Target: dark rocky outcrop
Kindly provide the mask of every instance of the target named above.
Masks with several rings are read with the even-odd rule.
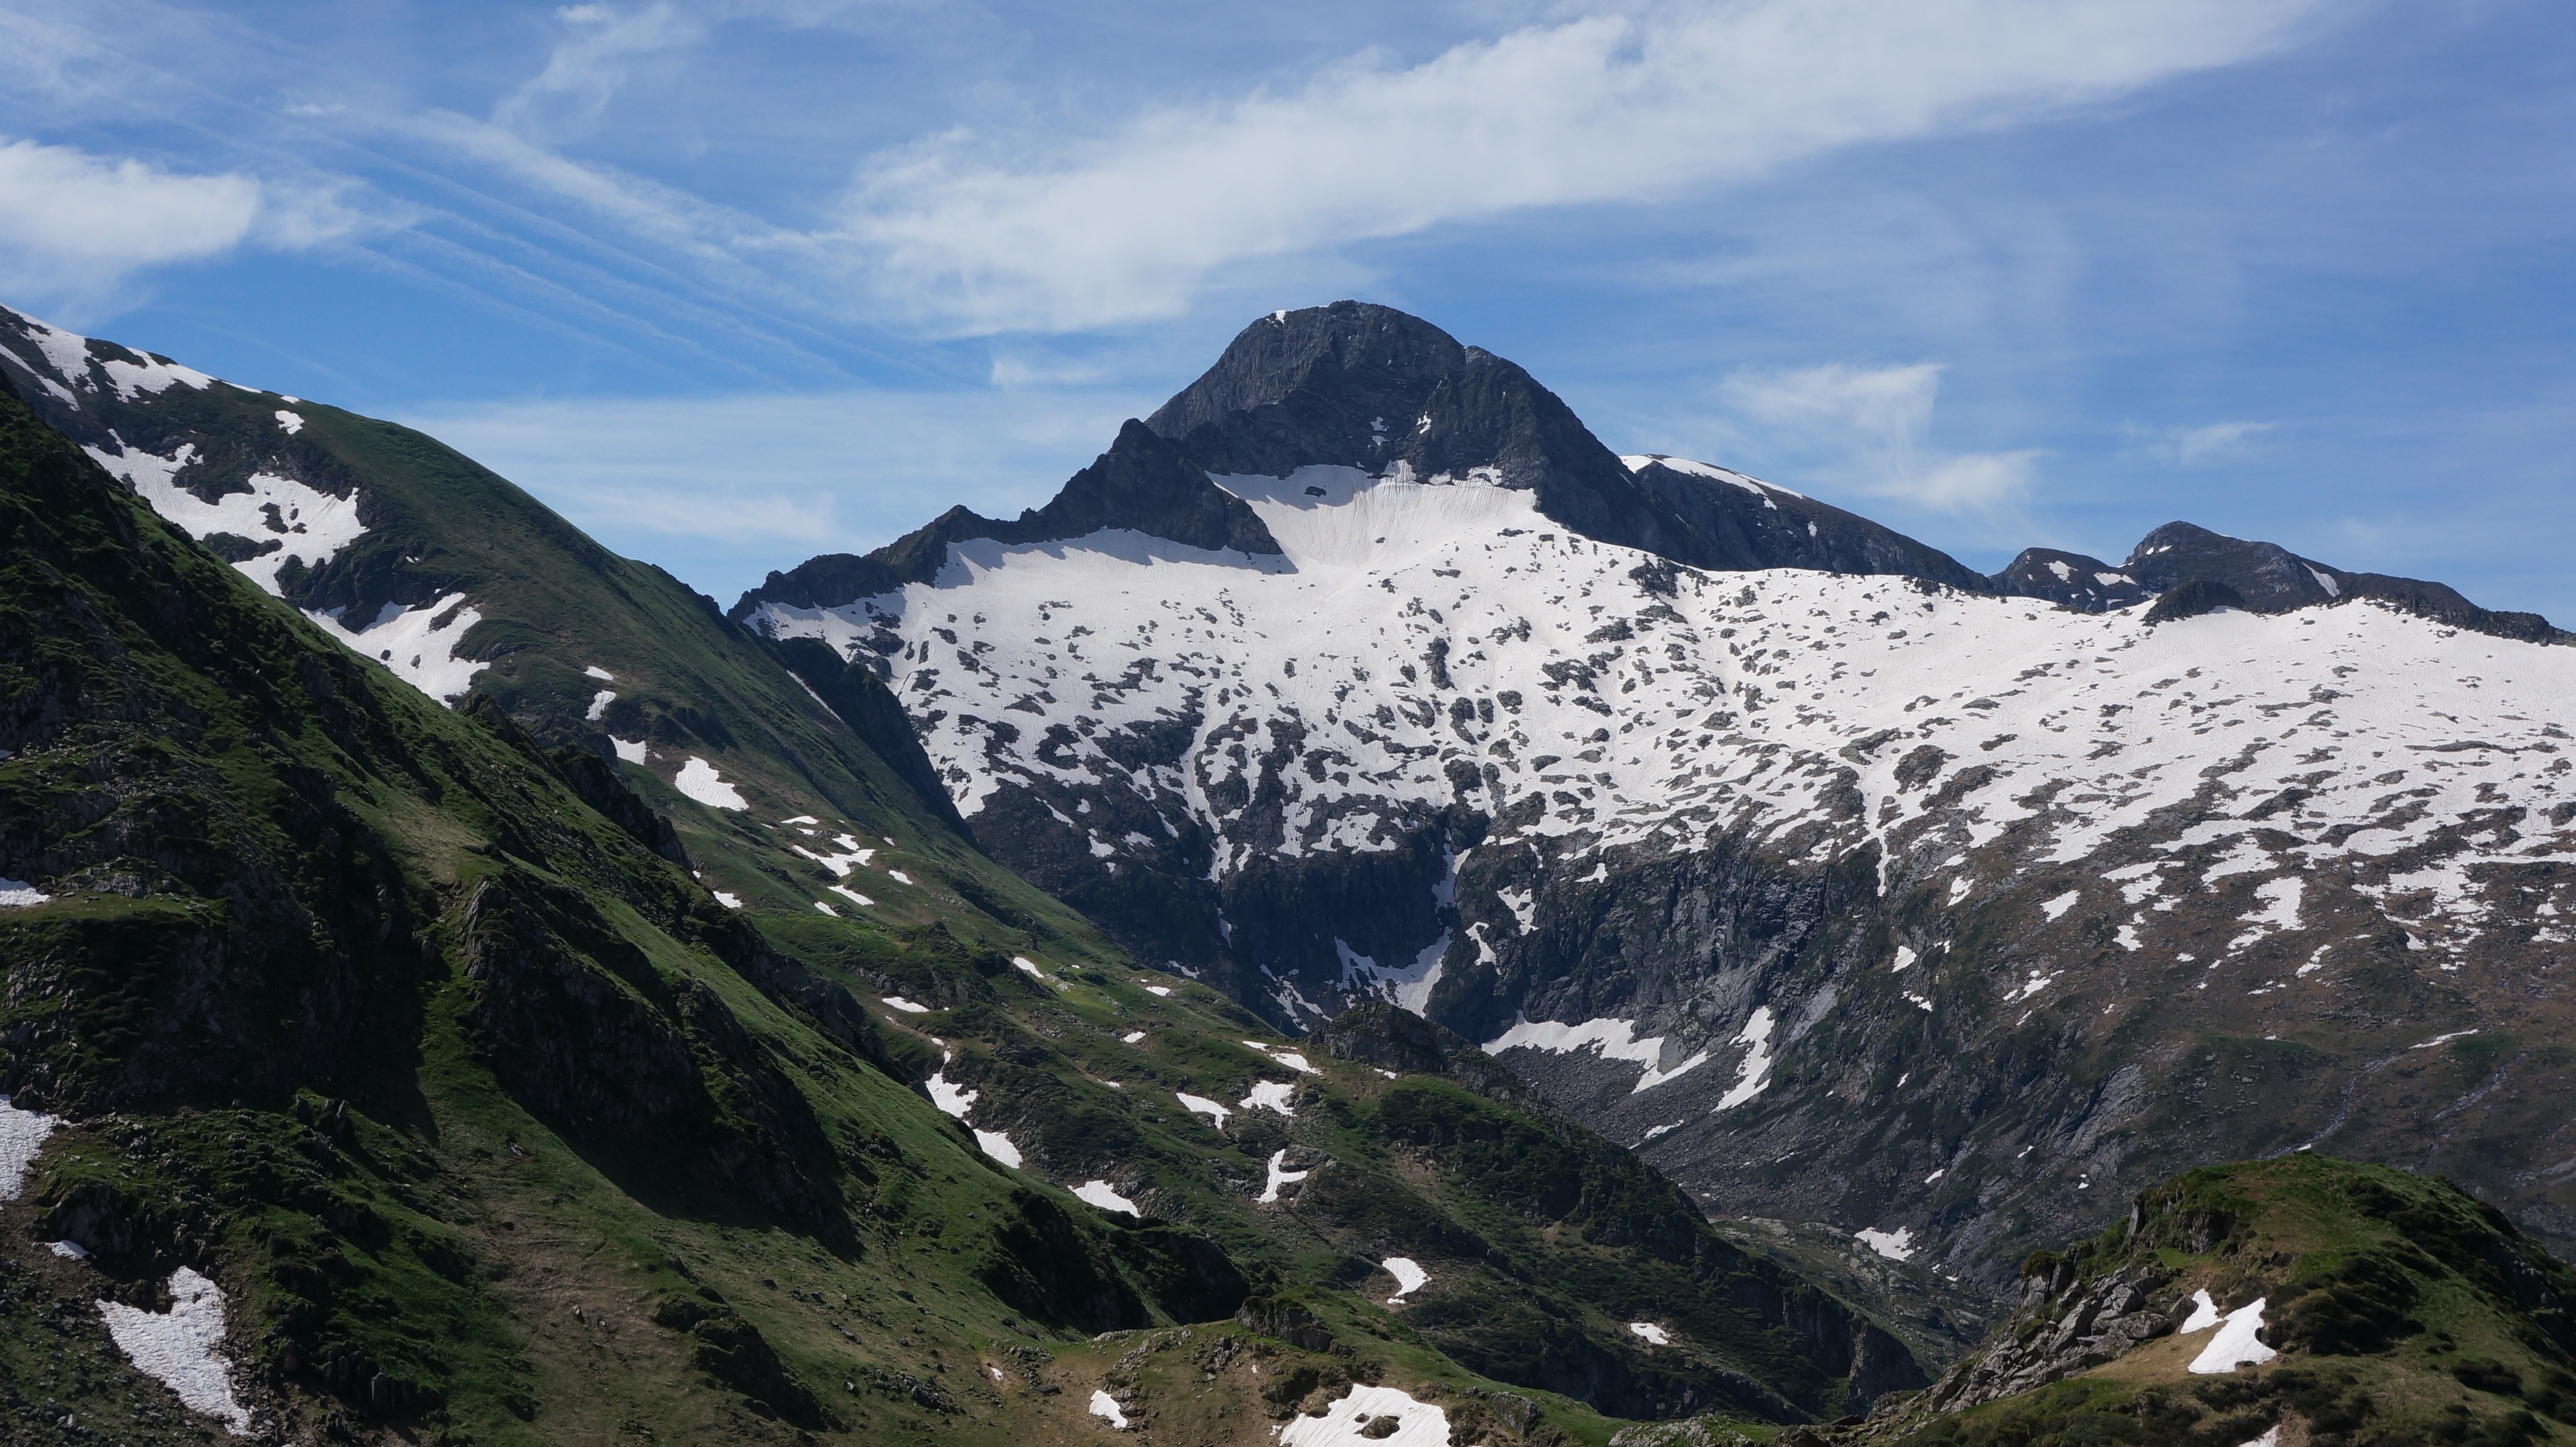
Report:
[[[1280,547],[1248,505],[1214,485],[1202,469],[1146,426],[1130,419],[1108,450],[1075,477],[1043,508],[1024,511],[1017,520],[988,519],[961,506],[951,508],[928,525],[868,555],[821,555],[789,571],[770,573],[761,586],[744,594],[727,616],[739,622],[762,603],[772,601],[800,607],[833,607],[934,580],[947,561],[949,545],[983,538],[1014,545],[1070,540],[1105,529],[1126,529],[1205,550],[1276,556]]]
[[[767,641],[781,662],[895,771],[926,809],[963,830],[954,805],[899,703],[872,667],[843,657],[818,638],[790,638]]]
[[[2040,599],[2079,611],[2100,612],[2127,607],[2151,597],[2155,591],[2118,567],[2090,556],[2048,548],[2026,548],[1986,582],[1998,594]]]

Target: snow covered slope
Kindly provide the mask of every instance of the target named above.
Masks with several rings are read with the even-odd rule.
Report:
[[[2529,994],[2566,944],[2576,800],[2564,723],[2576,694],[2576,651],[2466,630],[2425,592],[2372,599],[2320,564],[2304,596],[2166,608],[2189,590],[2254,588],[2291,554],[2186,528],[2159,529],[2127,571],[2069,554],[2023,559],[2044,578],[2096,573],[2067,607],[1924,576],[1940,568],[1787,490],[1688,460],[1624,458],[1622,471],[1724,500],[1736,535],[1776,550],[1772,522],[1861,560],[1845,570],[1699,568],[1569,527],[1562,432],[1371,463],[1299,462],[1276,475],[1209,470],[1209,486],[1250,507],[1278,552],[1186,545],[1138,524],[1028,542],[950,534],[931,557],[859,597],[777,586],[747,596],[736,617],[882,669],[985,846],[1140,950],[1298,1027],[1369,995],[1396,999],[1495,1047],[1586,1118],[1734,1208],[1911,1236],[1949,1271],[1998,1260],[2177,1164],[2324,1142],[2421,1158],[2460,1138],[2554,1231],[2576,1223],[2538,1171],[2548,1135],[2494,1102],[2435,1120],[2356,1107],[2438,1088],[2417,1077],[2476,1069],[2481,1036],[2566,1026]],[[1404,413],[1356,443],[1302,371],[1278,401],[1216,374],[1156,419],[1194,461],[1296,461],[1293,446],[1394,450]],[[1643,534],[1685,536],[1680,508]]]

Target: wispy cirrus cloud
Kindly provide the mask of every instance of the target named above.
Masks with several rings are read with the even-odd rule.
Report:
[[[1110,133],[1068,146],[1042,137],[955,132],[875,156],[850,197],[840,235],[883,303],[928,324],[963,332],[1089,328],[1180,313],[1215,273],[1238,263],[1394,236],[1526,208],[1641,202],[1744,178],[1829,150],[2016,122],[2276,51],[2320,8],[2311,0],[1736,0],[1611,9],[1462,44],[1411,67],[1362,52],[1285,91],[1262,90],[1210,106],[1146,109]],[[1056,154],[1050,165],[1020,162],[1032,149]]]
[[[1736,373],[1721,384],[1720,393],[1731,409],[1805,453],[1819,458],[1823,474],[1855,491],[1949,513],[1989,511],[2020,502],[2034,481],[2038,450],[1942,454],[1926,441],[1944,368],[1938,363],[1872,368],[1838,364],[1766,373]]]

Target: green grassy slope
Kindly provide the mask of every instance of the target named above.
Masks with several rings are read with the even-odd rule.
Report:
[[[1917,1412],[1878,1424],[1869,1436],[1919,1447],[1983,1447],[1987,1444],[2234,1444],[2261,1439],[2307,1447],[2399,1447],[2403,1444],[2520,1444],[2576,1441],[2576,1275],[2525,1237],[2501,1214],[2446,1181],[2305,1154],[2193,1171],[2141,1196],[2129,1221],[2064,1253],[2038,1253],[2026,1267],[2023,1310],[1989,1339],[1983,1357],[2028,1352],[2101,1282],[2156,1279],[2154,1293],[2186,1311],[2189,1293],[2203,1290],[2222,1312],[2264,1302],[2262,1339],[2277,1356],[2223,1373],[2188,1369],[2214,1336],[2210,1330],[2156,1336],[2124,1354],[2038,1389],[1946,1414]],[[1933,1403],[1977,1372],[1972,1357],[1925,1398]]]
[[[1357,1379],[1406,1384],[1514,1436],[1606,1433],[1595,1410],[1827,1413],[1906,1363],[1838,1302],[1715,1238],[1659,1177],[1532,1104],[1455,1043],[1352,1034],[1297,1073],[1214,991],[1138,971],[1068,913],[989,864],[837,719],[715,621],[665,647],[645,622],[592,623],[513,653],[526,680],[548,652],[669,686],[754,808],[714,810],[584,748],[532,684],[450,713],[333,642],[143,508],[12,399],[0,397],[0,869],[54,897],[0,913],[0,1094],[64,1117],[19,1198],[0,1207],[0,1421],[78,1421],[126,1441],[193,1440],[211,1432],[107,1344],[92,1297],[156,1306],[173,1267],[201,1269],[230,1294],[228,1348],[245,1398],[289,1434],[487,1441],[1014,1439],[1092,1434],[1085,1382],[1124,1393],[1138,1411],[1258,1440],[1304,1397]],[[928,1073],[979,1093],[971,1121],[1017,1142],[1025,1168],[1003,1167],[918,1087]],[[832,835],[896,840],[846,877],[879,904],[850,906],[816,853]],[[1434,1275],[1405,1307],[1375,1262],[1409,1252]],[[1108,1214],[1060,1189],[1101,1178],[1148,1215]],[[1256,1200],[1275,1151],[1310,1175],[1270,1204]],[[1283,1112],[1241,1106],[1255,1079],[1294,1085]],[[1235,1105],[1223,1132],[1180,1106],[1180,1091]],[[680,602],[635,585],[637,615],[687,618]],[[1665,1322],[1672,1344],[1649,1348],[1625,1324]],[[66,1238],[93,1252],[74,1262],[33,1243]]]

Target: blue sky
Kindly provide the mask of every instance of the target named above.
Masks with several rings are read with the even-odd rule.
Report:
[[[954,502],[1001,513],[1036,504],[1263,311],[1356,296],[1402,306],[1532,369],[1614,446],[1722,461],[1877,517],[1988,569],[2033,542],[2119,557],[2148,528],[2179,517],[2353,567],[2450,580],[2481,602],[2576,621],[2576,14],[2549,0],[2323,4],[2318,0],[1798,0],[1031,6],[796,0],[543,6],[0,1],[0,302],[242,381],[422,425],[534,490],[599,537],[728,601],[769,568],[889,540]]]

